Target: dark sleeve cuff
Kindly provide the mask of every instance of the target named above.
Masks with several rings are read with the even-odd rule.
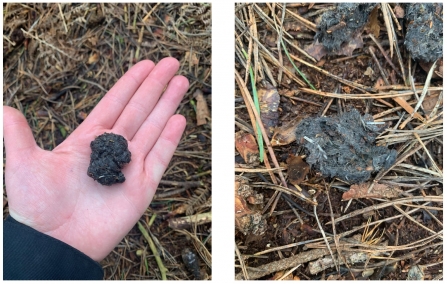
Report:
[[[80,251],[61,241],[37,231],[30,227],[20,223],[8,216],[3,225],[3,272],[4,280],[93,280],[103,280],[103,271],[99,263],[95,261]]]

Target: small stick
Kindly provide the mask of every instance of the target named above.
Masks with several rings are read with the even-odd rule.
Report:
[[[330,253],[332,259],[335,265],[335,263],[336,263],[334,255],[333,255],[331,247],[328,241],[324,231],[318,217],[316,207],[318,206],[316,205],[313,206],[315,218],[317,222],[319,228],[323,238],[328,250]],[[337,267],[337,272],[339,268]],[[334,222],[332,222],[333,224],[334,226]],[[334,221],[333,218],[332,221]],[[314,201],[316,202],[315,199]]]
[[[386,5],[386,3],[381,3],[381,8],[383,15],[384,20],[387,31],[388,37],[390,44],[390,56],[392,59],[393,55],[393,44],[392,44],[394,41],[392,30],[392,26],[390,22],[390,18],[388,14],[389,14],[388,8]]]
[[[299,264],[306,263],[315,259],[319,259],[328,254],[327,249],[315,249],[303,252],[288,258],[283,259],[265,264],[258,267],[256,271],[249,271],[248,273],[251,280],[257,279],[274,272],[282,270],[299,265]],[[238,273],[235,278],[237,280],[241,280],[243,275],[242,273]]]
[[[425,145],[427,142],[425,143],[424,144],[420,137],[417,133],[414,133],[414,135],[420,143],[423,148],[427,154],[427,155],[432,163],[434,168],[435,168],[442,178],[443,174],[442,171],[439,169],[436,163],[433,159]],[[431,141],[427,141],[429,142]]]
[[[390,85],[390,84],[388,80],[384,70],[383,70],[381,65],[378,60],[376,56],[375,57],[374,48],[371,46],[369,46],[369,52],[371,55],[373,59],[378,67],[382,77],[383,78],[386,85]]]
[[[318,31],[316,26],[317,25],[304,18],[299,15],[292,12],[287,9],[286,8],[286,12],[287,12],[292,16],[299,22],[309,29],[315,32],[317,32]],[[280,5],[278,6],[282,8],[282,5],[278,4]]]
[[[324,92],[316,90],[305,88],[300,88],[301,91],[312,94],[318,95],[343,99],[366,99],[389,98],[394,98],[414,94],[414,91],[394,91],[372,94],[369,93],[365,94],[340,94]],[[429,90],[431,91],[442,90],[444,87],[430,87]],[[417,92],[422,92],[422,90],[418,89]],[[418,113],[417,115],[422,118]]]
[[[391,206],[395,204],[401,204],[419,202],[427,201],[434,202],[443,202],[443,196],[415,196],[411,197],[407,197],[399,199],[386,202],[379,204],[375,204],[372,206],[354,211],[340,217],[334,220],[335,223],[338,223],[344,220],[352,218],[358,215],[374,211]],[[326,223],[330,225],[330,222]]]
[[[319,106],[319,107],[323,106],[323,104],[315,102],[314,102],[304,99],[297,97],[287,97],[292,100],[304,102],[312,105]]]
[[[162,280],[167,280],[166,273],[168,271],[166,267],[165,267],[158,251],[154,243],[150,237],[147,231],[144,227],[141,222],[138,222],[138,227],[140,231],[143,235],[144,237],[147,241],[153,254],[159,268],[161,274]]]
[[[388,7],[390,14],[392,17],[392,18],[397,26],[397,27],[399,31],[403,29],[402,28],[399,23],[397,18],[394,12],[389,4],[386,4]]]
[[[168,226],[173,229],[183,229],[193,227],[199,225],[210,223],[212,222],[212,216],[211,212],[205,212],[207,213],[202,213],[194,215],[176,218],[170,218],[168,222]]]
[[[407,213],[401,209],[398,205],[394,204],[393,203],[393,207],[402,214],[408,219],[417,225],[428,231],[434,235],[438,234],[434,231],[426,227],[418,222],[412,217]]]
[[[401,124],[400,129],[403,129],[406,125],[415,115],[418,109],[422,104],[423,100],[424,100],[426,95],[428,91],[428,87],[429,87],[434,70],[435,69],[437,60],[433,63],[433,64],[428,73],[424,87],[420,97],[412,113],[410,113],[410,116]],[[415,92],[416,97],[417,96],[417,92]]]
[[[417,151],[422,148],[421,144],[414,149],[403,155],[395,161],[396,162],[387,169],[383,169],[379,172],[374,180],[375,184],[376,183],[387,173],[392,169],[403,161],[408,157],[415,153]],[[428,143],[429,141],[425,142]]]
[[[243,275],[245,280],[250,280],[248,275],[244,260],[240,253],[239,249],[236,243],[235,244],[235,251],[240,263]]]
[[[65,33],[68,33],[68,29],[66,23],[62,10],[61,4],[58,4],[59,9],[60,13],[63,23],[65,29]]]
[[[399,76],[401,76],[405,81],[405,79],[402,74],[395,66],[387,54],[384,50],[381,44],[377,40],[374,36],[373,34],[369,34],[369,36],[377,46],[388,63]]]

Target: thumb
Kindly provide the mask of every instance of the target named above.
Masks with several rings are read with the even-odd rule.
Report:
[[[16,109],[7,106],[3,106],[3,130],[6,153],[8,156],[8,153],[28,151],[38,146],[35,141],[31,130],[25,118],[21,112]]]

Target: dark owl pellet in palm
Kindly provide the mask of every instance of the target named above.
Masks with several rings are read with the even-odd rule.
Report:
[[[104,133],[93,140],[90,145],[92,151],[90,163],[87,174],[102,185],[112,185],[118,183],[123,183],[125,180],[125,176],[121,171],[123,167],[131,161],[131,153],[128,149],[128,145],[127,141],[123,136],[112,133]]]

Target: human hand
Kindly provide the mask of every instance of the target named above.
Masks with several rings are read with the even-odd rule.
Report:
[[[129,70],[104,97],[80,126],[62,143],[52,151],[43,150],[37,146],[30,128],[24,116],[17,109],[3,106],[4,139],[6,154],[5,180],[10,214],[14,219],[39,231],[62,241],[81,251],[98,262],[106,257],[131,229],[149,206],[161,178],[178,144],[186,124],[184,116],[173,115],[189,86],[188,80],[182,76],[174,76],[179,67],[178,61],[172,58],[164,58],[156,66],[150,61],[141,61]],[[122,169],[126,179],[124,183],[107,186],[101,185],[86,174],[90,159],[90,142],[105,132],[111,132],[122,135],[127,139],[132,161]]]

